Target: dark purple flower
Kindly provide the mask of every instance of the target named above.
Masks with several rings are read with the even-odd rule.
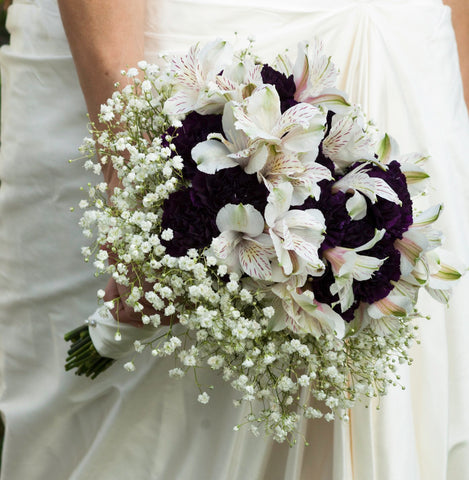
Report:
[[[236,166],[231,168],[221,170],[212,175],[197,171],[192,180],[191,197],[193,204],[201,207],[205,210],[215,219],[218,212],[223,206],[229,203],[236,204],[252,204],[259,212],[263,213],[267,202],[268,191],[264,185],[258,182],[256,175],[247,175],[241,167]]]
[[[326,228],[326,232],[325,237],[320,247],[319,253],[328,249],[342,244],[347,227],[351,221],[345,206],[346,202],[350,195],[346,194],[342,192],[332,193],[332,186],[334,181],[324,180],[319,183],[321,189],[321,193],[319,199],[308,198],[300,208],[304,210],[312,208],[320,210],[323,214],[325,218]]]
[[[209,246],[213,238],[219,234],[212,214],[202,207],[194,205],[191,199],[191,193],[189,189],[185,189],[172,193],[164,203],[164,211],[161,224],[163,229],[170,228],[173,230],[173,240],[161,242],[167,248],[167,252],[173,256],[182,256],[186,254],[187,250],[191,248],[200,249]]]
[[[400,253],[393,247],[393,241],[389,238],[384,238],[372,248],[368,250],[360,252],[360,254],[382,259],[387,258],[378,271],[374,272],[372,277],[368,280],[359,282],[354,280],[353,287],[354,294],[356,300],[363,301],[369,303],[373,303],[387,296],[393,288],[391,281],[398,281],[401,275],[400,266]]]
[[[183,176],[190,180],[194,175],[197,170],[197,167],[191,156],[191,150],[200,142],[207,140],[207,136],[211,133],[222,133],[222,115],[201,115],[195,112],[191,112],[182,122],[182,126],[175,131],[175,137],[172,143],[175,145],[177,154],[183,158],[184,163]]]
[[[264,63],[261,73],[262,79],[264,84],[269,84],[275,86],[281,100],[293,99],[296,91],[296,87],[293,75],[287,77],[283,73],[279,72],[268,65]]]
[[[406,231],[413,222],[412,213],[412,204],[405,177],[400,168],[400,164],[396,161],[393,161],[387,165],[388,169],[383,170],[375,165],[367,172],[370,177],[375,177],[382,178],[395,191],[402,203],[401,206],[379,197],[377,202],[369,206],[368,215],[373,218],[373,221],[377,229],[385,228],[388,233],[396,238],[402,238],[402,234]]]
[[[356,248],[368,242],[374,237],[376,229],[376,223],[374,217],[371,215],[367,215],[364,219],[356,221],[350,221],[348,225],[345,226],[343,233],[343,239],[340,246],[351,248]],[[370,202],[367,201],[368,212]]]

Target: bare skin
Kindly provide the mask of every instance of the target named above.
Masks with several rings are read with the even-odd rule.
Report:
[[[452,11],[452,20],[457,40],[461,72],[463,81],[465,98],[466,104],[469,109],[469,0],[444,0],[444,3],[451,7]]]
[[[98,115],[101,105],[111,96],[115,89],[115,83],[125,81],[121,74],[122,69],[132,67],[144,58],[144,38],[145,0],[59,0],[58,2],[64,26],[70,46],[91,121],[98,125]],[[135,312],[123,301],[128,295],[128,289],[118,284],[111,277],[106,287],[105,301],[119,299],[111,313],[121,322],[141,326],[141,314]],[[118,183],[117,175],[109,164],[102,167],[104,176],[111,192]],[[154,313],[150,306],[145,304],[144,313]]]

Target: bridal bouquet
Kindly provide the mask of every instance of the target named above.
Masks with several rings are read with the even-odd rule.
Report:
[[[125,74],[133,80],[101,107],[101,122],[108,127],[94,133],[101,163],[111,162],[121,182],[107,203],[105,182],[89,187],[89,198],[79,205],[85,210],[81,222],[85,235],[96,242],[82,251],[87,259],[94,255],[97,273],[108,274],[128,289],[127,304],[142,315],[142,323],[155,326],[155,338],[135,342],[135,355],[148,351],[155,357],[173,356],[179,364],[168,373],[177,378],[202,367],[217,370],[239,394],[239,402],[252,404],[246,422],[254,433],[267,433],[282,442],[296,430],[300,417],[333,419],[335,414],[347,419],[346,411],[360,398],[384,395],[389,385],[398,385],[397,364],[410,361],[407,350],[414,337],[417,294],[423,288],[439,301],[448,301],[451,283],[461,275],[438,249],[442,235],[431,227],[441,213],[440,204],[419,212],[411,198],[423,194],[428,178],[422,167],[426,158],[418,154],[399,155],[396,142],[369,122],[358,106],[348,104],[344,94],[335,88],[337,70],[318,44],[299,44],[296,62],[280,54],[272,65],[263,64],[248,48],[237,52],[228,42],[217,40],[201,48],[197,44],[185,55],[166,59],[162,68],[142,62]],[[68,368],[79,367],[79,373],[97,374],[111,362],[82,347],[89,341],[76,331],[67,337],[73,341]],[[100,163],[93,160],[95,144],[91,138],[84,147],[90,157],[85,166],[100,174]],[[206,404],[210,397],[201,384],[199,401]],[[158,335],[163,317],[171,326]],[[152,306],[152,313],[143,313],[145,304]],[[113,308],[113,301],[104,303],[103,309]],[[116,342],[119,338],[119,326],[116,321]],[[134,370],[131,360],[124,367]]]

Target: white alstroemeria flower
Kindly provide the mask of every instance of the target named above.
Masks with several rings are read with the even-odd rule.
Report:
[[[232,101],[240,102],[249,95],[253,89],[262,85],[263,81],[261,73],[263,65],[255,64],[253,58],[247,57],[237,62],[234,62],[226,67],[221,74],[216,77],[216,84],[225,97]]]
[[[281,150],[294,153],[313,152],[316,158],[319,145],[322,139],[325,121],[325,114],[316,107],[305,104],[298,104],[292,107],[282,114],[280,108],[280,99],[274,87],[270,85],[265,85],[255,90],[253,94],[241,103],[230,102],[225,105],[222,120],[224,135],[214,134],[209,135],[209,139],[196,145],[192,151],[192,157],[200,170],[206,173],[214,173],[218,170],[239,165],[249,174],[259,173],[264,169],[270,156]]]
[[[379,300],[368,306],[367,312],[370,317],[375,320],[382,319],[405,317],[412,312],[414,308],[414,304],[411,298],[406,295],[404,295],[395,287],[388,295],[388,296]]]
[[[241,130],[250,138],[251,142],[258,142],[260,147],[267,145],[295,153],[316,152],[323,137],[326,118],[324,111],[312,105],[300,103],[288,109],[282,115],[280,105],[280,98],[274,86],[270,85],[264,85],[255,90],[243,103],[236,105],[233,112],[236,119],[235,128]],[[253,173],[259,171],[261,167],[247,173]]]
[[[347,200],[346,207],[349,214],[352,219],[359,220],[365,216],[367,207],[365,199],[360,197],[363,195],[370,199],[372,203],[376,203],[378,196],[401,206],[402,203],[395,191],[382,179],[378,177],[372,177],[367,174],[366,170],[370,165],[366,163],[362,163],[348,173],[333,185],[333,191],[338,191],[354,193],[353,197]]]
[[[233,167],[239,165],[249,171],[249,161],[252,165],[257,163],[255,152],[256,146],[249,146],[249,139],[245,133],[235,128],[235,118],[233,114],[234,102],[229,102],[225,104],[222,119],[222,124],[225,137],[219,134],[213,134],[209,135],[208,140],[198,143],[192,150],[191,154],[193,159],[197,165],[199,170],[205,173],[213,174],[220,170]],[[260,159],[263,164],[265,159]]]
[[[331,285],[330,290],[333,295],[337,294],[342,311],[348,310],[354,301],[353,289],[352,288],[353,280],[362,281],[370,279],[373,275],[379,269],[386,259],[380,259],[370,256],[360,254],[357,252],[370,249],[384,237],[385,229],[376,232],[374,237],[367,243],[356,248],[334,247],[323,252],[324,257],[329,261],[336,281]]]
[[[423,163],[427,161],[430,157],[415,153],[402,155],[397,158],[397,160],[400,164],[402,173],[404,174],[409,192],[411,197],[413,197],[424,192],[428,187],[430,175],[422,168]]]
[[[291,205],[302,205],[308,197],[319,198],[321,190],[318,184],[323,179],[332,180],[331,170],[316,162],[312,155],[308,153],[298,155],[291,153],[281,152],[270,157],[266,165],[260,175],[269,191],[281,184],[287,182],[292,185],[293,191],[291,201]]]
[[[359,160],[366,160],[371,162],[375,162],[375,153],[377,137],[377,132],[371,125],[367,125],[362,111],[356,106],[350,108],[343,114],[337,114],[333,116],[330,130],[324,140],[322,146],[322,150],[325,155],[333,161],[338,171],[342,172],[349,166]]]
[[[438,250],[426,252],[418,261],[412,273],[412,275],[419,285],[424,287],[433,298],[442,303],[447,303],[451,294],[452,288],[455,284],[468,269],[454,254],[443,249],[436,249]]]
[[[177,115],[195,111],[202,114],[221,113],[227,100],[220,91],[216,83],[216,78],[226,66],[232,64],[233,53],[230,45],[225,41],[218,39],[207,44],[201,50],[198,44],[191,47],[187,55],[172,58],[171,69],[176,76],[175,80],[177,92],[166,101],[164,109],[167,113]]]
[[[400,315],[402,311],[409,310],[409,314],[411,312],[413,303],[409,303],[405,300],[405,307],[402,309],[389,300],[384,303],[389,306],[396,305],[387,309],[383,306],[381,306],[381,310],[377,309],[374,318],[369,313],[370,305],[365,303],[361,303],[354,313],[355,317],[353,321],[348,324],[349,330],[354,334],[367,327],[372,329],[374,333],[382,337],[384,337],[390,334],[396,334],[401,327]],[[386,314],[385,312],[389,313],[390,311],[394,311],[398,313],[398,315]]]
[[[323,53],[323,44],[318,39],[314,39],[312,44],[302,42],[298,44],[298,53],[296,62],[293,66],[287,56],[279,55],[276,60],[276,68],[288,77],[293,74],[296,87],[295,100],[316,105],[321,104],[328,107],[327,109],[337,112],[349,106],[344,93],[336,89],[336,83],[339,72],[331,60],[332,59]]]
[[[406,179],[407,185],[411,198],[425,191],[429,182],[429,174],[421,167],[430,157],[417,152],[400,155],[399,147],[395,139],[388,134],[384,134],[380,141],[376,143],[376,153],[381,164],[386,164],[396,159],[400,165],[400,168]]]
[[[345,333],[345,324],[341,316],[334,311],[330,306],[321,303],[315,300],[313,292],[308,290],[303,290],[298,284],[297,277],[292,277],[288,282],[274,285],[271,291],[282,300],[283,311],[281,313],[283,316],[283,321],[287,327],[294,332],[302,334],[308,333],[318,337],[322,334],[327,333],[332,333],[341,339]]]
[[[401,239],[397,239],[394,243],[395,248],[401,253],[400,265],[401,273],[404,277],[411,273],[422,253],[434,249],[441,245],[442,234],[439,231],[432,229],[431,225],[438,219],[442,209],[442,205],[435,205],[421,213],[415,218],[413,223],[403,235]]]
[[[263,234],[264,226],[264,217],[251,205],[240,205],[227,204],[217,213],[216,224],[221,234],[212,241],[211,247],[215,255],[228,265],[230,271],[238,272],[242,271],[254,279],[269,280],[272,274],[270,259],[273,255],[274,251],[269,235]]]
[[[323,240],[323,236],[325,232],[325,220],[323,214],[317,209],[299,210],[289,210],[293,191],[292,185],[288,183],[283,183],[274,188],[268,197],[268,203],[265,210],[265,216],[266,222],[269,227],[269,233],[273,243],[279,264],[286,276],[306,273],[315,276],[321,275],[326,268],[318,255],[318,249]]]

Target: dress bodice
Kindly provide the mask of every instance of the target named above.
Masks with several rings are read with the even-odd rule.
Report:
[[[333,31],[338,28],[348,30],[357,26],[367,27],[366,19],[374,17],[374,23],[382,23],[396,18],[397,13],[400,22],[409,24],[407,20],[420,18],[418,25],[419,29],[434,28],[433,21],[427,17],[426,11],[435,18],[435,12],[443,7],[442,0],[291,0],[287,2],[280,0],[241,0],[237,1],[215,0],[147,0],[146,48],[147,56],[152,58],[156,51],[181,51],[197,41],[205,41],[212,38],[233,36],[235,32],[241,37],[254,36],[257,40],[259,51],[264,55],[274,50],[278,52],[287,47],[291,47],[301,40],[321,35],[320,31]]]

